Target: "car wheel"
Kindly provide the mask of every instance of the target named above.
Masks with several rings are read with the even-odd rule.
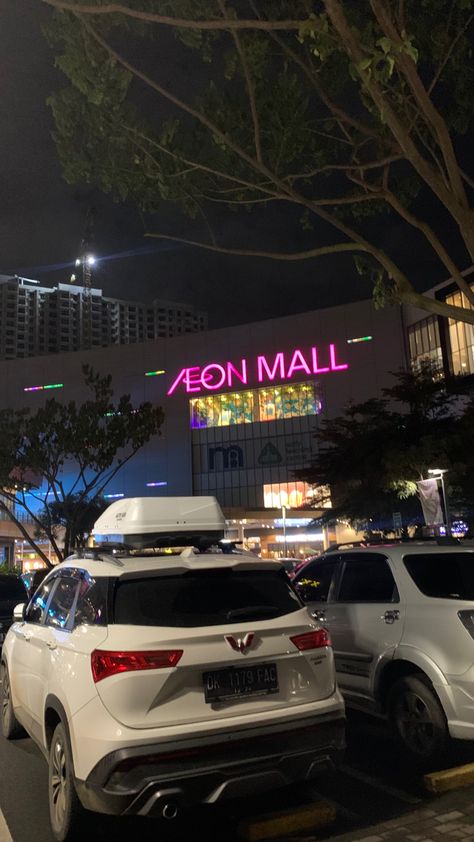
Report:
[[[71,753],[64,725],[61,721],[55,729],[51,743],[49,757],[48,792],[49,800],[50,822],[54,838],[60,842],[69,842],[83,838],[83,823],[85,811],[77,795],[74,784],[74,773]]]
[[[449,734],[445,714],[429,681],[423,677],[412,675],[395,682],[389,694],[388,703],[389,718],[396,737],[400,740],[405,750],[417,763],[428,764],[437,761],[446,750],[449,742]]]
[[[2,663],[0,669],[0,675],[2,687],[1,691],[2,717],[1,723],[3,736],[9,740],[17,738],[25,734],[24,730],[16,718],[14,713],[11,695],[11,690],[8,669],[5,663]]]

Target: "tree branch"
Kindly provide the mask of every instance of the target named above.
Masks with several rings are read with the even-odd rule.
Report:
[[[258,114],[256,106],[255,93],[255,89],[253,84],[245,55],[240,38],[237,32],[233,30],[231,35],[241,62],[242,69],[246,84],[251,114],[253,124],[255,148],[257,161],[260,163],[262,162],[262,156],[260,130]],[[224,19],[226,15],[225,4],[223,0],[218,0]]]
[[[0,498],[0,511],[4,511],[10,520],[16,525],[23,537],[45,563],[50,570],[52,566],[48,557],[30,535],[27,530],[22,521],[15,516],[13,511],[9,509],[7,505]],[[2,490],[2,494],[10,500],[13,500],[6,492]],[[16,503],[16,497],[14,501]]]
[[[144,235],[149,238],[163,239],[224,254],[240,256],[251,256],[261,258],[268,258],[288,262],[292,262],[309,259],[327,254],[361,251],[365,253],[368,249],[365,246],[354,243],[342,243],[308,250],[300,252],[286,253],[260,250],[227,248],[225,247],[170,235],[149,232]]]
[[[385,197],[387,201],[394,209],[404,219],[413,227],[419,230],[430,244],[451,276],[458,286],[463,292],[470,303],[474,308],[474,292],[471,288],[442,244],[431,227],[425,221],[420,220],[407,210],[395,195],[389,189],[385,193]]]
[[[449,47],[443,60],[433,78],[427,90],[428,95],[430,95],[441,77],[443,71],[451,56],[458,41],[467,30],[474,19],[474,15],[470,15],[466,24],[456,35]]]
[[[46,4],[60,10],[72,12],[73,14],[100,16],[115,14],[120,14],[141,21],[167,26],[184,29],[203,31],[228,31],[249,30],[272,31],[280,30],[299,31],[303,25],[307,23],[307,19],[293,20],[295,19],[283,20],[239,19],[193,20],[170,17],[155,13],[136,10],[118,3],[111,3],[99,6],[93,5],[83,5],[65,0],[41,0]]]
[[[380,112],[387,125],[415,170],[440,200],[444,204],[458,224],[462,236],[471,255],[474,260],[474,237],[472,232],[471,215],[467,210],[465,206],[460,203],[457,195],[449,190],[430,162],[420,153],[405,127],[400,121],[396,113],[390,104],[382,88],[363,67],[364,54],[361,49],[345,16],[340,0],[324,0],[325,6],[331,21],[339,35],[347,54],[354,64],[361,79],[365,89]]]
[[[436,109],[425,88],[419,75],[414,61],[404,48],[403,41],[384,3],[380,0],[370,0],[371,6],[375,16],[385,35],[397,45],[398,51],[394,57],[395,62],[408,84],[422,112],[427,120],[433,127],[437,136],[453,192],[461,206],[465,208],[468,206],[467,200],[459,171],[459,166],[451,140],[448,128],[440,112]]]
[[[343,109],[331,100],[318,81],[315,74],[312,70],[291,47],[289,47],[283,39],[274,33],[269,32],[269,35],[300,68],[311,84],[315,89],[320,99],[334,118],[346,123],[368,137],[374,139],[379,139],[375,132],[368,126],[361,121],[349,114]]]

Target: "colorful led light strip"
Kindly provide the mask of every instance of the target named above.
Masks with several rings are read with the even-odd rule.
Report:
[[[54,389],[63,388],[64,384],[60,383],[55,384],[51,384],[43,385],[28,387],[24,387],[24,392],[29,392]]]
[[[162,375],[166,373],[165,370],[154,370],[156,371],[145,372],[145,376],[148,377],[160,375]]]
[[[160,487],[167,486],[167,481],[158,481],[156,482],[147,482],[146,485],[148,487]]]
[[[369,341],[370,341],[374,338],[370,335],[366,336],[350,339],[347,340],[347,344],[351,344]]]

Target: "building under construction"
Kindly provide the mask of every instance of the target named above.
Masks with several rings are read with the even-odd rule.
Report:
[[[11,359],[105,347],[120,344],[130,344],[207,330],[207,313],[190,305],[156,298],[150,305],[102,296],[102,289],[71,283],[62,283],[54,287],[41,286],[37,281],[16,276],[0,275],[0,359]]]

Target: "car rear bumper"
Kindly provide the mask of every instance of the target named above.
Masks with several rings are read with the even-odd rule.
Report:
[[[342,715],[327,714],[300,720],[292,727],[275,726],[264,730],[250,729],[242,734],[238,742],[226,740],[224,734],[222,742],[210,744],[198,739],[119,749],[104,757],[95,767],[85,781],[76,780],[76,788],[83,805],[90,810],[116,815],[121,814],[159,816],[190,806],[206,803],[210,804],[286,786],[298,780],[309,779],[326,770],[335,769],[345,748],[345,720]]]

